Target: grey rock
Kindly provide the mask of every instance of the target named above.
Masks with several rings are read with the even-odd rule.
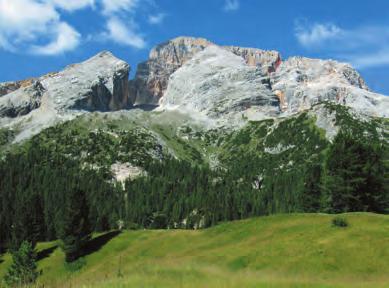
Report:
[[[26,87],[31,85],[37,80],[34,78],[30,78],[32,79],[28,79],[20,81],[12,82],[8,82],[0,83],[0,97],[6,95],[15,91],[19,89],[20,88]]]
[[[229,46],[225,47],[222,47],[230,51],[236,55],[242,57],[246,62],[249,66],[253,66],[258,67],[261,71],[263,75],[268,75],[271,73],[276,71],[281,63],[282,62],[280,53],[276,51],[269,51],[253,48],[245,48],[233,46]]]
[[[19,89],[0,98],[0,117],[8,117],[13,118],[25,115],[29,113],[33,110],[39,108],[41,104],[41,100],[42,96],[45,91],[44,87],[42,85],[39,81],[37,81],[31,85],[24,88],[19,88]]]
[[[364,81],[357,71],[347,64],[329,60],[312,59],[300,57],[292,57],[281,64],[275,73],[271,73],[271,85],[273,91],[279,98],[282,111],[289,113],[294,113],[311,108],[314,104],[324,101],[329,101],[348,106],[360,112],[375,116],[385,117],[389,117],[389,98],[387,97],[370,92]]]
[[[213,43],[203,38],[179,37],[161,44],[151,50],[148,61],[138,65],[137,72],[134,79],[130,81],[130,96],[136,105],[149,104],[158,104],[160,100],[163,96],[167,88],[170,76],[198,53],[210,46],[217,46]],[[275,70],[280,65],[281,59],[280,54],[275,51],[267,51],[259,49],[230,46],[221,47],[243,58],[249,66],[257,66],[261,72],[261,76],[267,75]]]
[[[14,141],[20,141],[38,133],[43,129],[64,121],[68,121],[81,114],[92,111],[114,111],[130,107],[128,84],[129,65],[113,56],[110,52],[103,52],[81,63],[68,66],[61,72],[48,74],[36,79],[17,82],[13,84],[3,84],[4,92],[7,88],[7,94],[0,97],[0,127],[17,127],[20,132],[16,137]],[[8,91],[19,88],[9,94]]]
[[[113,111],[128,108],[131,104],[128,100],[128,85],[129,65],[123,61],[116,58],[109,52],[102,52],[80,64],[70,65],[62,71],[42,80],[42,84],[46,89],[49,96],[57,109],[61,110],[68,109],[73,109],[93,111]]]
[[[203,50],[208,46],[213,44],[205,39],[200,38],[180,37],[163,43],[152,49],[149,56],[149,60],[138,65],[137,72],[134,80],[130,81],[131,98],[135,100],[135,105],[150,104],[157,104],[163,95],[167,87],[170,76],[187,61],[191,59],[195,54]]]
[[[271,91],[268,85],[269,79],[263,76],[261,69],[255,66],[248,66],[244,59],[221,47],[215,46],[209,46],[203,51],[198,53],[171,76],[167,90],[161,101],[161,109],[175,109],[187,111],[190,113],[199,113],[215,119],[220,120],[233,116],[240,112],[255,108],[259,114],[259,112],[266,116],[275,116],[279,113],[278,99]]]

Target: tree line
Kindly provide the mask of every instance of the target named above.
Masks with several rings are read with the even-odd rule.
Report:
[[[38,241],[61,239],[67,262],[72,262],[82,255],[93,231],[109,231],[123,225],[128,228],[186,228],[191,229],[208,227],[219,222],[282,212],[327,212],[332,213],[362,211],[389,213],[388,156],[387,143],[376,137],[364,138],[342,129],[330,145],[321,151],[313,161],[302,161],[298,166],[281,168],[260,159],[248,153],[238,155],[227,169],[212,169],[205,163],[199,165],[171,158],[149,161],[144,165],[147,175],[125,183],[124,187],[114,181],[108,168],[92,169],[84,166],[80,160],[60,153],[55,153],[37,138],[33,138],[23,149],[8,153],[0,162],[0,251],[10,250],[15,253],[22,248],[27,249],[23,242],[29,243],[33,249]],[[287,163],[289,155],[286,151],[275,155]]]

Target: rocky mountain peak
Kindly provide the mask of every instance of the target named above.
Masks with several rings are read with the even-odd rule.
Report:
[[[178,65],[182,65],[188,60],[195,54],[203,50],[207,47],[214,44],[207,40],[203,38],[183,37],[178,37],[158,45],[152,49],[149,56],[149,60],[159,60],[163,59],[163,61],[169,64]]]
[[[128,81],[130,67],[127,63],[117,58],[108,51],[104,51],[81,63],[69,65],[64,70],[39,77],[15,82],[0,83],[0,126],[17,126],[23,131],[30,131],[34,129],[38,132],[43,128],[53,125],[57,120],[68,120],[76,115],[90,111],[114,111],[131,107],[140,104],[160,105],[160,110],[176,109],[201,117],[206,121],[233,126],[237,124],[245,123],[247,119],[258,120],[269,117],[285,116],[308,109],[318,102],[330,101],[351,107],[358,112],[380,117],[389,117],[389,97],[371,92],[358,72],[349,65],[330,60],[324,60],[295,57],[283,60],[279,52],[233,46],[219,46],[203,38],[179,37],[156,46],[151,50],[149,59],[139,65],[134,79]],[[32,133],[28,132],[22,137],[27,137]]]
[[[217,46],[229,51],[238,56],[244,59],[247,65],[259,67],[263,76],[275,71],[281,63],[281,55],[276,51],[268,51],[252,48],[246,48],[231,46],[219,46],[203,38],[183,37],[178,37],[157,46],[151,50],[149,58],[146,62],[139,64],[135,78],[130,83],[131,98],[135,104],[158,104],[160,100],[163,96],[167,88],[170,76],[198,53],[210,46]]]
[[[128,79],[130,67],[127,63],[117,58],[108,51],[104,51],[81,63],[69,65],[62,71],[48,74],[38,78],[15,82],[4,83],[0,85],[3,94],[0,98],[0,126],[17,126],[23,131],[17,140],[27,138],[45,128],[53,125],[58,121],[71,119],[80,113],[87,111],[113,111],[128,108],[133,104],[129,101]]]
[[[242,118],[240,113],[249,110],[254,110],[263,117],[274,117],[279,113],[278,104],[278,99],[271,91],[268,85],[268,78],[262,75],[262,70],[256,66],[247,65],[246,60],[227,49],[213,45],[194,55],[192,59],[188,61],[170,77],[169,84],[166,92],[161,101],[161,109],[173,109],[177,108],[190,113],[196,113],[205,115],[211,118],[223,121],[229,119],[238,117]]]

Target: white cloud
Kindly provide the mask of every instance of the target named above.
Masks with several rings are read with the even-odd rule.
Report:
[[[137,0],[102,0],[103,12],[103,13],[107,15],[111,15],[111,14],[125,11],[127,12],[131,12],[137,5],[139,1]]]
[[[16,46],[21,43],[34,40],[38,35],[43,33],[47,30],[48,26],[59,20],[59,15],[51,5],[30,0],[0,0],[0,33],[2,40],[8,44],[3,46],[3,48]]]
[[[301,25],[301,23],[296,23],[295,34],[297,41],[305,48],[315,52],[322,53],[330,57],[344,61],[350,62],[354,66],[361,69],[371,67],[389,65],[389,26],[361,26],[349,29],[345,29],[329,23],[317,23],[313,25]]]
[[[320,24],[316,23],[310,27],[304,27],[297,24],[296,29],[296,36],[300,44],[306,47],[309,47],[319,45],[325,41],[337,38],[343,32],[340,28],[333,24]]]
[[[93,7],[95,3],[94,0],[46,0],[47,3],[51,4],[56,7],[69,11],[73,11],[81,9],[88,7]]]
[[[373,67],[385,66],[389,65],[389,47],[386,47],[379,51],[372,53],[359,54],[355,54],[343,57],[346,59],[356,67],[360,69],[368,68]]]
[[[60,15],[52,2],[46,1],[44,2],[36,0],[0,0],[0,48],[13,52],[24,51],[36,54],[53,55],[69,51],[77,47],[79,43],[80,34],[68,24],[60,20]],[[45,42],[48,44],[36,44]],[[66,0],[70,3],[74,1]],[[75,10],[75,5],[71,7]]]
[[[159,24],[161,24],[165,18],[166,16],[167,15],[163,13],[159,13],[155,15],[149,15],[148,20],[149,23],[154,25]]]
[[[149,15],[147,19],[151,25],[160,23],[164,20],[165,14],[150,13],[158,8],[153,0],[0,0],[0,49],[16,53],[29,53],[45,55],[55,55],[74,50],[81,42],[82,36],[71,23],[65,22],[62,18],[62,13],[75,11],[88,8],[93,8],[93,13],[100,14],[103,18],[105,22],[105,31],[96,33],[92,39],[103,35],[105,40],[110,40],[116,43],[137,48],[144,48],[146,44],[144,38],[138,29],[135,19],[136,14],[140,8],[144,14]]]
[[[68,51],[70,51],[77,47],[79,44],[81,36],[76,30],[65,22],[61,22],[59,25],[55,26],[53,33],[54,37],[53,41],[46,45],[40,46],[33,46],[31,50],[32,54],[47,55],[56,55]]]
[[[239,0],[225,0],[224,9],[226,11],[235,11],[239,9],[240,8],[240,4]]]
[[[112,40],[116,43],[140,49],[145,47],[146,43],[143,37],[135,31],[136,25],[133,23],[127,23],[127,26],[121,19],[114,17],[107,20],[107,31],[103,34],[104,38]]]

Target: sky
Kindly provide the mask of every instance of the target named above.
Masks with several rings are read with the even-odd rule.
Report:
[[[293,56],[301,56],[336,60],[350,63],[359,71],[373,91],[389,95],[389,0],[176,0],[0,0],[0,82],[19,80],[61,70],[67,65],[85,60],[103,50],[108,50],[131,65],[133,77],[137,64],[147,59],[150,50],[157,44],[179,36],[189,36],[205,38],[217,44],[250,47],[279,51],[284,59]]]

